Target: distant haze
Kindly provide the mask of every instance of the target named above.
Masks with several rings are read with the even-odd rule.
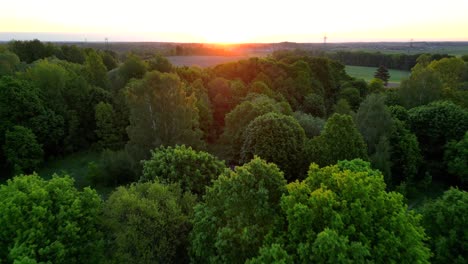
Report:
[[[46,0],[42,1],[25,0],[2,2],[0,21],[0,40],[5,41],[13,39],[23,40],[36,38],[45,41],[103,41],[106,37],[111,41],[205,42],[233,43],[246,42],[279,42],[283,41],[302,42],[321,42],[326,34],[328,42],[381,41],[408,41],[412,38],[416,41],[468,41],[468,0],[458,0],[433,1],[412,0],[373,1],[369,0],[328,0],[324,1],[294,0],[285,1],[247,0],[228,1],[216,0],[185,0],[157,1],[142,0],[124,1],[94,0],[70,1]]]

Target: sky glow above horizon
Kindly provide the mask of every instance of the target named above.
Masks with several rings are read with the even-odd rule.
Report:
[[[421,0],[392,0],[388,1],[354,0],[343,1],[337,0],[310,1],[302,0],[279,1],[249,0],[225,1],[217,0],[190,0],[153,1],[143,0],[124,1],[94,0],[71,1],[45,0],[41,1],[25,0],[3,2],[0,12],[0,40],[39,38],[45,41],[81,41],[85,38],[89,41],[103,41],[106,37],[111,41],[151,41],[224,43],[293,41],[298,42],[321,42],[326,34],[329,42],[364,41],[407,41],[411,39],[418,41],[468,41],[468,0],[425,1]]]

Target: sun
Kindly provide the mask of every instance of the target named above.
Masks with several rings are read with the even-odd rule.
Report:
[[[201,32],[201,39],[206,43],[227,44],[231,44],[244,43],[248,42],[251,38],[250,34],[247,33],[249,32],[244,32],[237,30],[212,30],[214,31],[209,31]]]

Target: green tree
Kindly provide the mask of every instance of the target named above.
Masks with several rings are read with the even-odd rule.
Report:
[[[19,57],[15,54],[11,52],[7,51],[2,51],[4,52],[0,52],[0,77],[6,75],[12,75],[17,69],[20,63]]]
[[[369,89],[370,93],[376,93],[381,92],[385,90],[384,81],[379,78],[375,78],[371,80],[369,84]]]
[[[421,211],[423,215],[423,225],[427,233],[431,238],[428,243],[434,254],[431,260],[435,264],[444,263],[454,263],[459,264],[468,262],[468,258],[466,254],[466,249],[468,246],[468,235],[466,229],[466,215],[468,215],[468,192],[452,188],[444,193],[442,197],[425,204]]]
[[[117,124],[117,116],[112,105],[108,103],[101,102],[95,106],[95,113],[96,129],[95,131],[98,138],[98,143],[101,148],[106,148],[115,149],[122,146],[123,140],[123,134],[120,130]]]
[[[429,103],[440,99],[442,95],[442,90],[443,86],[441,81],[434,71],[427,69],[422,70],[412,74],[408,80],[402,81],[399,91],[400,99],[404,106],[408,108],[412,108],[418,106],[424,105]]]
[[[198,127],[198,112],[195,105],[195,97],[187,97],[183,84],[176,75],[168,73],[161,73],[156,71],[148,73],[142,80],[131,82],[127,88],[126,93],[127,102],[130,109],[130,125],[127,129],[129,140],[127,147],[134,158],[138,161],[149,157],[149,150],[161,146],[159,145],[172,146],[178,144],[184,144],[195,147],[201,147],[203,144],[202,139],[202,133]]]
[[[348,115],[334,114],[327,121],[321,135],[312,139],[307,141],[305,149],[305,157],[309,163],[314,162],[322,166],[334,164],[340,160],[349,160],[357,158],[367,159],[367,147],[362,137],[353,121],[352,117]]]
[[[160,55],[154,55],[148,62],[148,71],[152,71],[156,70],[163,73],[168,73],[172,71],[172,65],[167,58],[164,57]]]
[[[341,99],[346,99],[350,105],[352,109],[352,110],[356,111],[359,107],[362,100],[360,93],[358,89],[352,87],[348,87],[348,88],[341,89],[338,95],[338,98]]]
[[[205,88],[201,79],[197,79],[188,87],[188,91],[190,95],[194,95],[196,99],[196,106],[198,110],[199,116],[199,120],[200,128],[204,134],[204,139],[208,140],[209,139],[211,140],[213,136],[212,134],[213,118],[213,112],[212,105],[207,92],[206,88]]]
[[[444,58],[439,60],[435,60],[431,62],[428,66],[428,68],[433,70],[443,83],[445,87],[452,89],[457,89],[461,83],[463,74],[466,69],[465,66],[465,62],[460,58],[452,57],[454,58]]]
[[[411,182],[415,180],[420,166],[422,162],[422,157],[417,137],[406,127],[406,124],[399,120],[394,119],[389,137],[389,141],[391,150],[390,153],[392,181],[386,183],[397,185],[403,181],[407,181]]]
[[[241,161],[245,163],[252,159],[254,156],[258,156],[268,161],[276,164],[285,172],[286,178],[293,179],[302,176],[300,168],[303,161],[302,154],[306,137],[304,130],[293,117],[275,113],[269,113],[258,117],[251,122],[247,127],[241,153]]]
[[[345,115],[353,115],[355,114],[352,110],[350,105],[346,99],[339,99],[333,108],[334,113]]]
[[[92,50],[88,52],[84,66],[85,74],[86,78],[90,84],[104,88],[108,87],[109,81],[107,75],[107,68],[103,62],[102,58],[98,53]]]
[[[14,126],[5,132],[5,143],[3,146],[3,151],[7,161],[12,168],[15,174],[24,173],[22,172],[30,173],[36,169],[43,162],[43,153],[42,146],[37,142],[36,137],[31,130],[22,126]]]
[[[102,250],[102,236],[100,230],[98,217],[101,213],[102,202],[98,194],[93,190],[87,187],[80,191],[75,188],[73,179],[68,176],[62,177],[54,176],[49,180],[45,180],[34,174],[17,176],[0,186],[0,224],[2,228],[0,234],[0,258],[7,263],[81,263],[85,260],[90,263],[99,263]]]
[[[135,55],[131,54],[130,54],[122,65],[118,68],[118,73],[123,79],[126,84],[130,79],[135,78],[139,79],[143,77],[147,71],[147,66],[145,62]]]
[[[456,176],[464,185],[468,182],[468,130],[462,139],[458,142],[453,140],[448,143],[445,147],[444,160],[447,165],[449,173]]]
[[[67,104],[64,95],[67,89],[67,81],[69,80],[70,76],[69,72],[61,65],[50,59],[46,59],[35,62],[31,68],[29,68],[25,74],[25,78],[31,81],[39,88],[41,97],[45,105],[59,115],[64,115],[67,110]]]
[[[362,102],[356,115],[356,122],[357,126],[363,137],[367,145],[369,154],[373,154],[376,150],[377,145],[383,136],[388,136],[391,129],[392,123],[392,118],[388,109],[385,103],[385,96],[378,94],[371,94]]]
[[[191,257],[194,263],[243,263],[248,259],[257,255],[265,237],[273,227],[282,221],[279,212],[279,201],[285,190],[286,181],[276,165],[264,161],[257,157],[248,163],[232,171],[226,170],[207,190],[202,202],[195,207],[194,225],[191,235]]]
[[[205,193],[205,188],[211,184],[226,168],[224,163],[209,153],[201,151],[196,151],[189,147],[183,145],[172,147],[161,147],[151,151],[152,156],[149,160],[143,161],[143,174],[140,181],[149,181],[156,180],[165,183],[179,183],[184,191],[189,191],[200,196]]]
[[[265,95],[251,94],[243,102],[238,105],[229,113],[225,116],[225,127],[221,139],[228,149],[228,155],[230,160],[237,163],[240,159],[242,145],[245,138],[245,132],[249,124],[256,118],[260,116],[271,112],[282,113],[287,115],[291,113],[291,107],[285,102],[278,102],[271,98]]]
[[[322,119],[311,115],[300,112],[295,112],[294,111],[293,116],[298,122],[304,130],[306,135],[308,138],[312,138],[316,136],[319,136],[325,125],[325,120]]]
[[[409,110],[409,124],[411,129],[417,137],[425,160],[430,172],[435,176],[440,176],[445,175],[444,169],[443,158],[444,146],[451,140],[459,141],[468,129],[468,111],[450,102],[446,101],[444,102],[436,102]]]
[[[322,118],[325,116],[326,112],[325,102],[323,96],[316,94],[312,93],[305,96],[303,105],[302,110],[304,112],[312,115],[318,117]]]
[[[288,231],[277,239],[285,241],[286,249],[296,263],[384,263],[388,262],[403,263],[427,263],[430,256],[430,250],[423,245],[426,238],[424,231],[419,222],[421,217],[408,209],[401,194],[385,191],[385,184],[381,172],[370,169],[370,164],[361,160],[341,161],[336,165],[320,168],[315,163],[310,166],[308,177],[304,181],[291,183],[287,187],[289,192],[281,197],[281,208],[286,215],[287,225],[283,230]]]
[[[388,84],[388,80],[390,79],[390,75],[388,70],[386,66],[382,65],[380,65],[374,74],[374,77],[383,81],[385,86],[389,85]]]
[[[187,262],[188,258],[187,249],[187,241],[190,228],[189,220],[192,216],[196,197],[187,193],[183,193],[177,185],[165,185],[155,182],[135,183],[127,187],[118,187],[110,196],[104,205],[103,222],[106,229],[106,235],[109,242],[106,252],[110,263],[162,263]]]

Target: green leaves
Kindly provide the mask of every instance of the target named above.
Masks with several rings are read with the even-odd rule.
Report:
[[[263,240],[276,224],[280,224],[279,203],[280,197],[285,191],[286,181],[276,165],[264,161],[255,157],[252,161],[240,167],[236,167],[235,171],[225,171],[207,190],[202,202],[195,207],[194,227],[191,236],[192,247],[191,252],[192,261],[199,263],[242,263],[258,254],[258,249],[262,246]]]
[[[99,262],[102,249],[102,236],[98,227],[98,216],[101,212],[101,200],[95,191],[88,188],[81,191],[75,189],[73,180],[69,176],[61,177],[56,176],[47,181],[34,174],[17,176],[0,187],[0,226],[2,226],[0,233],[0,259],[5,260],[11,263],[18,261],[29,261],[25,263],[81,263],[85,259],[91,263]]]
[[[371,170],[369,163],[358,160],[340,162],[336,165],[322,168],[312,164],[310,168],[308,178],[302,182],[289,183],[288,188],[288,193],[281,198],[281,208],[286,213],[287,224],[286,243],[289,255],[294,257],[294,262],[340,263],[361,262],[420,262],[427,263],[429,256],[429,251],[423,244],[425,237],[423,229],[419,226],[418,218],[413,212],[408,212],[401,195],[394,193],[387,193],[381,172]]]
[[[241,156],[242,162],[247,162],[256,155],[268,161],[277,164],[285,173],[287,179],[294,179],[302,176],[301,172],[302,159],[301,155],[304,147],[304,142],[306,138],[304,130],[293,117],[275,113],[269,113],[258,117],[250,123],[245,132],[245,137],[242,147]]]
[[[179,183],[184,191],[189,191],[198,195],[204,195],[206,187],[211,185],[212,181],[216,179],[226,168],[224,163],[209,153],[201,151],[196,151],[189,147],[183,145],[174,147],[161,147],[151,151],[152,156],[149,160],[143,161],[143,174],[140,180],[145,181],[154,180],[171,183]]]
[[[195,202],[195,196],[183,192],[177,184],[165,185],[155,182],[146,183],[136,183],[126,187],[120,187],[111,194],[104,207],[104,225],[107,229],[107,233],[109,241],[107,254],[110,258],[109,263],[172,263],[176,261],[187,262],[187,238],[190,227],[189,219],[192,215]]]

